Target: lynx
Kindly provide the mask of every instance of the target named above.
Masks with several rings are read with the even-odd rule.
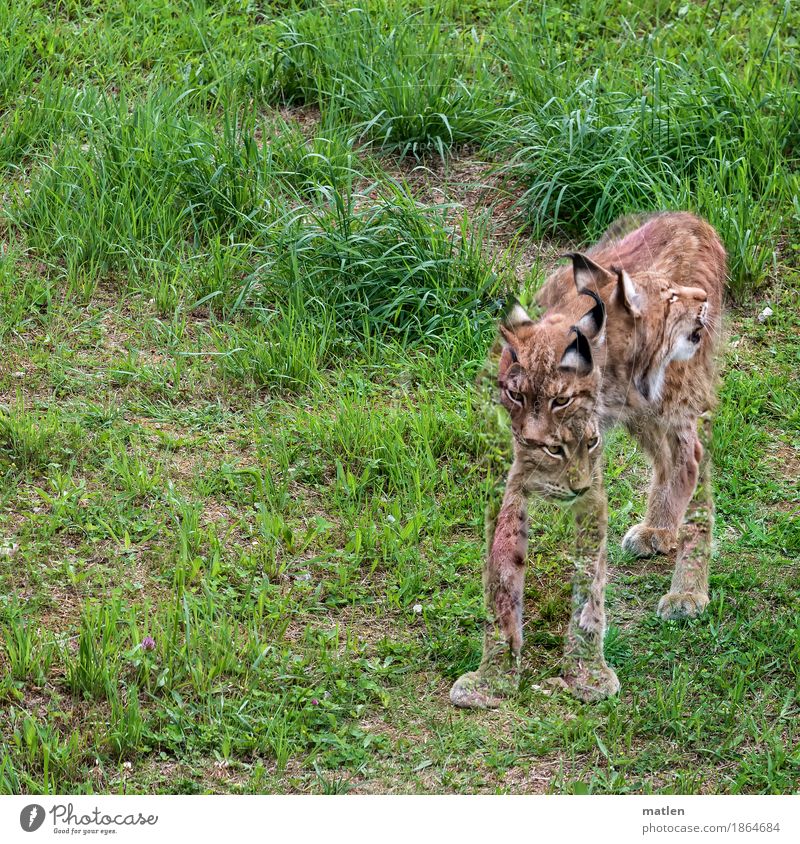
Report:
[[[619,680],[604,658],[607,506],[602,476],[601,433],[616,424],[623,424],[644,449],[654,466],[645,519],[626,533],[622,548],[636,556],[678,552],[671,587],[657,605],[663,619],[699,616],[708,603],[708,568],[713,520],[709,451],[726,257],[718,236],[708,224],[688,213],[656,214],[626,234],[624,223],[616,224],[590,251],[569,254],[570,264],[557,270],[546,282],[536,300],[546,313],[536,322],[517,304],[500,327],[503,343],[498,366],[500,401],[510,414],[514,456],[500,509],[492,525],[487,518],[487,555],[484,578],[487,617],[481,666],[456,680],[449,697],[457,707],[492,708],[517,688],[522,640],[522,598],[527,540],[527,502],[532,493],[571,505],[576,526],[575,569],[563,667],[563,682],[582,700],[596,700],[619,691]]]

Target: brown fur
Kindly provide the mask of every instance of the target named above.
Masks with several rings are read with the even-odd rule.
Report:
[[[671,551],[681,540],[672,587],[658,605],[663,618],[698,615],[707,603],[708,561],[713,513],[709,480],[710,412],[714,405],[715,359],[719,338],[726,255],[717,235],[706,222],[680,211],[647,217],[631,232],[628,220],[613,228],[585,255],[573,254],[571,265],[560,268],[547,281],[537,297],[545,315],[535,323],[516,305],[501,331],[506,342],[499,363],[500,401],[510,411],[515,458],[487,558],[485,577],[488,619],[482,668],[458,680],[450,697],[459,706],[482,706],[499,697],[501,641],[511,650],[511,666],[518,664],[521,643],[522,523],[518,516],[530,493],[574,504],[577,532],[576,573],[573,582],[573,612],[567,636],[564,677],[574,692],[587,701],[616,692],[619,683],[603,657],[606,513],[598,439],[601,431],[621,422],[640,443],[654,464],[646,520],[626,533],[622,547],[636,556]]]
[[[608,321],[606,357],[609,363],[605,376],[603,403],[604,427],[617,421],[636,425],[639,416],[659,414],[678,421],[693,413],[699,415],[713,406],[715,374],[715,355],[719,340],[723,288],[726,275],[726,254],[714,229],[705,222],[685,212],[657,214],[620,240],[613,239],[588,251],[587,256],[606,272],[597,278],[593,287],[606,303]],[[658,399],[642,396],[637,379],[653,362],[653,356],[668,349],[670,339],[665,332],[672,309],[666,290],[698,289],[706,295],[708,306],[701,340],[693,357],[687,361],[674,361],[666,370],[664,383]],[[551,275],[539,293],[538,302],[552,314],[575,312],[573,302],[583,298],[576,291],[573,266],[564,266]],[[633,316],[621,300],[616,269],[625,271],[643,299],[640,317]],[[677,303],[684,307],[687,300],[680,295]]]

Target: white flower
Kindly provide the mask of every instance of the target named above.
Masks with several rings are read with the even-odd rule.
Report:
[[[413,612],[417,614],[421,614],[423,609],[422,605],[418,603],[413,606]]]
[[[11,557],[15,555],[19,549],[19,544],[8,540],[0,540],[0,557]]]

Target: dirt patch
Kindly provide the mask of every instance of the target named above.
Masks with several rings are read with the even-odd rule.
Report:
[[[800,451],[786,443],[774,440],[767,453],[772,469],[783,479],[795,484],[800,476]],[[778,437],[780,432],[771,432],[773,437]]]
[[[447,217],[451,226],[457,227],[465,211],[473,228],[485,226],[485,248],[494,259],[501,259],[507,254],[513,255],[515,275],[520,283],[525,283],[532,268],[539,267],[545,273],[552,271],[566,247],[565,242],[555,239],[532,240],[526,233],[527,224],[519,204],[523,192],[521,188],[510,186],[504,179],[493,162],[483,159],[473,150],[466,148],[445,159],[434,157],[421,161],[408,157],[401,159],[386,156],[378,158],[382,168],[390,177],[408,184],[415,198],[422,203],[447,207]]]
[[[319,108],[315,105],[294,105],[290,106],[284,106],[278,109],[278,113],[282,119],[288,122],[296,123],[306,137],[310,137],[314,135],[321,121],[321,114]]]

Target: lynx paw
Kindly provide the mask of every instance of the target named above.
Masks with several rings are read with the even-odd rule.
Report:
[[[585,702],[595,702],[616,694],[620,688],[620,684],[616,674],[612,668],[604,662],[600,664],[580,663],[572,669],[566,672],[563,679],[570,691],[579,699]]]
[[[490,679],[479,671],[464,673],[453,685],[450,691],[450,702],[457,707],[468,709],[493,709],[499,707],[505,699],[516,692],[518,685],[518,679],[512,675],[501,679]]]
[[[660,599],[657,610],[659,616],[665,620],[671,620],[689,618],[695,618],[702,614],[709,602],[708,595],[700,592],[683,592],[675,593],[669,592]]]
[[[643,524],[638,524],[630,529],[623,538],[622,543],[623,550],[630,554],[639,557],[651,556],[657,554],[667,554],[676,547],[676,535],[671,531],[665,529],[653,528]]]

